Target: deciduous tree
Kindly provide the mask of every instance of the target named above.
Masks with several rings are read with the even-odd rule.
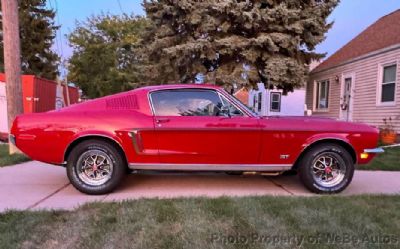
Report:
[[[142,75],[139,71],[139,57],[136,52],[136,47],[141,41],[142,34],[148,23],[145,18],[132,15],[117,16],[117,15],[102,14],[98,16],[93,16],[89,18],[84,22],[78,23],[74,31],[68,35],[69,42],[73,48],[73,54],[69,61],[69,70],[68,79],[78,85],[89,98],[98,97],[130,89],[136,86],[135,84],[142,81]]]

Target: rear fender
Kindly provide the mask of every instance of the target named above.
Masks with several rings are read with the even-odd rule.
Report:
[[[125,157],[125,152],[121,138],[121,136],[123,136],[122,132],[115,132],[115,133],[103,131],[89,130],[88,130],[81,133],[75,135],[67,145],[63,154],[63,158],[62,162],[63,164],[65,163],[69,153],[75,145],[81,141],[92,138],[95,139],[96,137],[98,138],[105,139],[111,141],[119,146],[119,148],[124,155]]]

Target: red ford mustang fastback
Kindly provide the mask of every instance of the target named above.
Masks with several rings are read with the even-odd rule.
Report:
[[[52,112],[21,115],[15,119],[11,132],[10,139],[22,151],[35,160],[58,165],[65,165],[70,182],[81,192],[92,194],[104,194],[114,190],[129,170],[193,171],[255,172],[261,174],[277,174],[291,170],[296,170],[305,186],[312,191],[318,193],[336,193],[345,189],[352,180],[355,164],[366,164],[382,149],[377,148],[378,130],[367,125],[323,119],[300,117],[259,117],[233,97],[219,87],[207,85],[162,85],[142,88],[90,101]]]

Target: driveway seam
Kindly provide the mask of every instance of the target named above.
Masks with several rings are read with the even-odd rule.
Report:
[[[271,179],[269,179],[274,185],[280,188],[285,191],[291,195],[295,196],[293,195],[296,195],[281,184],[278,183]]]
[[[66,184],[60,188],[53,192],[47,196],[41,199],[33,204],[26,209],[29,210],[36,207],[37,206],[41,203],[50,198],[64,189],[70,185],[70,183],[68,183]]]
[[[106,194],[104,197],[104,198],[101,199],[100,202],[104,202],[105,200],[110,194]]]

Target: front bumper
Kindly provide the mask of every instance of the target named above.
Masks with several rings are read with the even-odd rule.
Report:
[[[364,149],[364,153],[372,154],[383,153],[384,153],[384,149],[380,147],[376,148],[370,149]]]
[[[380,147],[376,147],[378,148],[364,149],[358,156],[357,164],[366,164],[370,162],[376,155],[384,152],[384,149]]]

